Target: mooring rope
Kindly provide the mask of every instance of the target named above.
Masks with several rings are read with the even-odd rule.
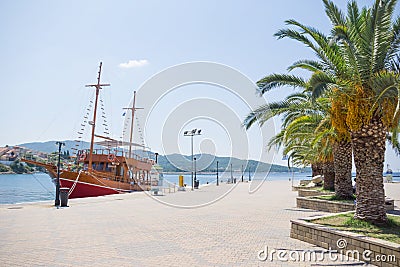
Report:
[[[71,195],[71,194],[75,188],[78,181],[81,173],[83,171],[81,170],[80,170],[77,177],[74,182],[74,183],[71,187],[68,193],[68,196]]]
[[[38,178],[32,173],[31,174],[34,178],[45,190],[46,191],[51,195],[53,195],[53,192],[52,192],[40,182]]]

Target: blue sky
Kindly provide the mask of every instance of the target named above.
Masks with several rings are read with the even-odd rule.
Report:
[[[83,85],[95,82],[99,60],[103,61],[104,69],[103,81],[111,83],[111,87],[104,90],[104,98],[114,138],[120,136],[123,128],[122,107],[128,105],[133,91],[153,75],[168,67],[190,61],[213,61],[230,66],[238,70],[255,82],[265,74],[286,72],[286,67],[298,59],[312,57],[307,49],[289,40],[278,40],[272,35],[279,29],[285,27],[284,20],[294,18],[308,25],[314,25],[327,33],[330,24],[324,14],[322,0],[244,1],[97,1],[41,1],[0,1],[0,60],[2,130],[0,134],[0,146],[28,142],[61,139],[75,139],[84,109],[93,92]],[[285,89],[268,94],[268,100],[281,99],[293,89]],[[399,159],[390,154],[389,163],[399,166]],[[125,68],[120,64],[136,61],[136,67]],[[335,1],[343,9],[346,1]],[[373,1],[358,1],[362,6]],[[151,144],[157,148],[158,144]]]

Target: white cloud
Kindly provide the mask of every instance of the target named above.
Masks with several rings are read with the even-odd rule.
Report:
[[[126,63],[120,63],[119,66],[121,68],[131,68],[144,66],[150,63],[147,61],[149,60],[143,59],[139,60],[130,60]]]

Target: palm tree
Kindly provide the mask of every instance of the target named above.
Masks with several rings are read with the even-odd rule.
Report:
[[[395,133],[392,137],[397,139],[400,116],[400,96],[398,71],[393,66],[399,65],[397,56],[399,52],[400,42],[400,18],[392,19],[397,0],[376,0],[371,9],[364,8],[360,11],[355,1],[348,2],[346,17],[330,0],[324,0],[325,10],[333,25],[332,36],[328,37],[312,27],[307,27],[294,20],[287,20],[288,25],[298,28],[298,30],[284,29],[277,32],[276,37],[281,38],[288,37],[304,44],[315,52],[318,60],[301,60],[293,64],[289,69],[301,68],[308,70],[312,73],[309,84],[315,99],[324,94],[329,94],[332,100],[332,124],[338,135],[338,141],[335,150],[348,163],[349,155],[344,153],[350,138],[357,170],[357,204],[355,217],[376,223],[381,223],[387,220],[384,206],[383,171],[383,166],[385,147],[385,140],[387,133]],[[293,75],[280,75],[274,74],[266,77],[258,82],[261,94],[273,88],[288,85],[298,86],[304,84],[304,80]],[[343,169],[349,169],[347,164]],[[340,165],[334,167],[341,169]]]
[[[337,142],[333,146],[334,161],[335,171],[335,194],[338,199],[353,199],[352,174],[352,149],[351,142],[347,140],[342,140]]]
[[[287,21],[289,25],[297,27],[299,31],[288,29],[279,31],[276,35],[280,38],[287,37],[304,43],[316,52],[319,61],[301,61],[294,66],[308,69],[313,72],[310,82],[315,98],[328,91],[332,94],[333,100],[340,104],[333,108],[333,124],[338,132],[349,132],[352,145],[357,174],[357,203],[355,217],[376,223],[384,223],[387,219],[384,205],[383,170],[385,147],[385,140],[387,133],[398,129],[400,116],[399,87],[399,74],[392,67],[396,61],[400,45],[400,17],[392,21],[396,0],[376,0],[371,9],[364,8],[360,11],[355,1],[349,2],[347,17],[330,1],[324,0],[326,12],[333,25],[333,38],[328,38],[313,28],[305,26],[293,20]]]
[[[334,19],[333,30],[339,44],[343,49],[347,64],[351,66],[352,74],[352,80],[347,87],[341,88],[339,93],[347,110],[346,116],[342,118],[350,132],[357,174],[357,204],[355,217],[381,224],[387,220],[384,204],[383,167],[387,132],[396,131],[399,124],[399,74],[391,68],[398,54],[400,45],[400,17],[393,22],[391,21],[397,0],[381,1],[376,1],[370,9],[364,8],[360,12],[356,2],[349,3],[347,19],[344,21],[332,2],[325,0],[327,11]],[[334,85],[326,82],[327,87]]]
[[[259,107],[248,115],[243,124],[248,128],[255,122],[258,121],[260,126],[274,116],[283,115],[283,123],[281,132],[269,141],[269,147],[278,146],[284,146],[284,153],[298,165],[311,165],[314,176],[321,174],[325,176],[324,183],[324,189],[333,190],[335,177],[334,172],[334,167],[332,150],[329,145],[332,140],[326,139],[327,135],[319,135],[318,141],[315,141],[315,130],[322,128],[321,125],[326,124],[325,115],[329,103],[326,99],[321,98],[316,101],[312,101],[310,92],[303,92],[290,95],[284,100]],[[306,86],[305,83],[300,86]]]
[[[322,163],[315,162],[311,165],[313,172],[313,176],[323,173],[324,168],[327,173],[334,168],[335,177],[334,185],[336,196],[341,199],[353,199],[352,176],[352,152],[350,140],[350,134],[347,129],[338,128],[333,118],[343,112],[340,108],[340,101],[336,101],[332,94],[327,96],[332,103],[330,110],[327,106],[325,109],[325,115],[330,117],[325,120],[330,121],[330,127],[334,127],[334,134],[331,138],[331,142],[333,149],[333,156],[334,164],[328,168],[324,167]],[[318,86],[318,80],[324,77],[332,80],[336,77],[331,75],[334,71],[334,63],[323,63],[323,60],[330,61],[323,54],[331,55],[333,53],[328,51],[323,53],[320,47],[324,47],[329,51],[333,50],[328,46],[329,42],[328,38],[319,33],[313,38],[320,41],[320,46],[312,46],[317,54],[320,53],[319,57],[321,62],[309,60],[301,60],[296,62],[287,69],[291,70],[301,68],[313,72],[311,78],[307,81],[300,77],[294,75],[278,74],[269,75],[258,81],[259,91],[262,94],[272,89],[287,85],[296,88],[303,88],[307,91],[311,91]],[[291,30],[282,30],[277,34],[279,38],[286,37],[301,41],[306,44],[311,44],[312,42],[295,31]],[[248,117],[245,121],[245,124],[252,121],[246,121],[250,118],[254,120],[260,119],[264,119],[261,114],[264,109],[257,109],[254,114],[250,113]],[[295,107],[297,114],[300,110]],[[338,64],[339,60],[332,60]],[[253,116],[258,113],[258,117]],[[327,131],[331,134],[331,129]],[[335,110],[331,109],[335,106]],[[290,112],[294,112],[292,109]],[[332,186],[327,187],[332,188]]]
[[[289,154],[288,151],[299,150],[298,146],[292,146],[292,144],[298,142],[307,150],[299,151],[302,153],[298,153],[303,157],[303,165],[308,162],[311,163],[312,167],[316,166],[320,170],[316,170],[320,173],[314,172],[314,175],[323,174],[324,180],[323,188],[326,190],[334,190],[335,178],[334,163],[332,145],[333,140],[329,134],[325,131],[319,132],[325,127],[326,121],[323,114],[319,108],[314,114],[306,114],[290,123],[285,130],[286,137],[288,137],[285,144],[285,149],[284,153]],[[300,138],[296,138],[297,134]]]

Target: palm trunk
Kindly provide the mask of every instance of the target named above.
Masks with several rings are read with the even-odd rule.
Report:
[[[334,162],[332,161],[328,161],[323,164],[323,166],[324,184],[323,189],[328,190],[334,190],[335,178],[335,171]]]
[[[343,199],[352,199],[353,195],[352,180],[352,147],[350,142],[345,141],[341,141],[334,144],[333,149],[334,162],[335,172],[335,193],[338,198]]]
[[[323,175],[323,164],[320,162],[316,162],[311,164],[312,172],[312,177],[319,175]]]
[[[385,138],[386,132],[381,120],[374,118],[368,125],[364,125],[359,131],[353,132],[351,134],[355,165],[356,165],[356,179],[357,177],[356,188],[357,201],[355,217],[356,218],[379,224],[387,222],[387,218],[384,204],[385,192],[384,194],[383,173],[385,150]]]

